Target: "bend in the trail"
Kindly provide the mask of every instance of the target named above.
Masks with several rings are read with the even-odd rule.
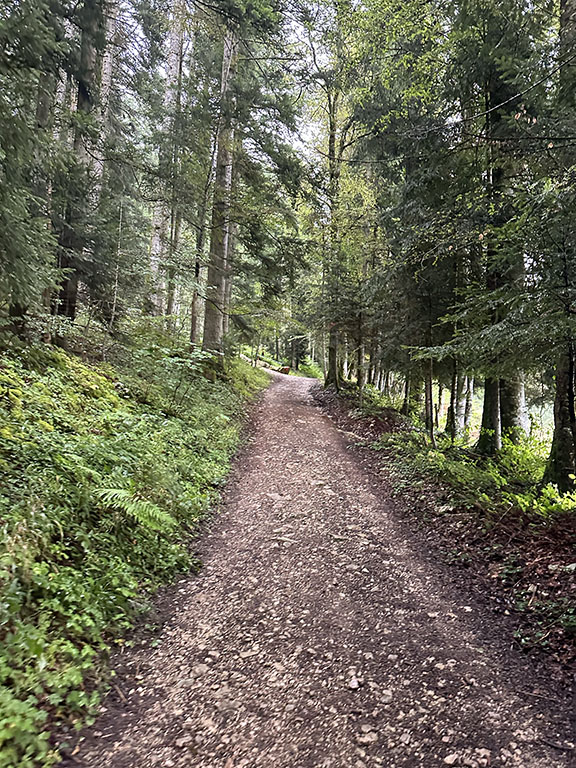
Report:
[[[204,566],[199,577],[185,578],[179,585],[171,620],[165,625],[159,645],[129,650],[123,673],[100,718],[67,764],[96,768],[200,767],[205,768],[300,768],[384,766],[504,765],[525,768],[560,768],[569,765],[567,726],[553,690],[538,698],[530,695],[536,676],[531,660],[510,649],[494,617],[484,611],[482,602],[454,586],[444,566],[435,566],[393,514],[384,489],[373,485],[332,423],[310,401],[311,380],[277,376],[253,421],[249,444],[238,462],[227,492],[223,510],[201,542]]]

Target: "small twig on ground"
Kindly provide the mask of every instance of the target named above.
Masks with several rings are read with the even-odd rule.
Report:
[[[519,694],[524,695],[528,695],[534,697],[543,699],[554,702],[559,703],[559,699],[552,697],[527,691],[519,691]]]
[[[558,750],[565,751],[574,751],[574,745],[564,745],[554,742],[548,740],[543,738],[538,739],[543,743],[554,748]]]
[[[118,695],[123,703],[126,703],[128,699],[127,698],[120,688],[114,683],[112,683],[112,686],[115,691]]]

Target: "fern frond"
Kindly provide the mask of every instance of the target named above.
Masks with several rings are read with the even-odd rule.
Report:
[[[177,524],[170,514],[152,502],[136,497],[130,490],[119,488],[106,488],[95,491],[98,498],[107,506],[124,512],[140,524],[152,530],[161,531],[173,528]]]

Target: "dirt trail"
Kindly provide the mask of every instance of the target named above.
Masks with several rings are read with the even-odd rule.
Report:
[[[321,768],[325,767],[482,765],[551,768],[571,765],[568,727],[552,684],[547,688],[531,660],[510,649],[509,639],[480,599],[455,586],[447,567],[433,564],[421,545],[393,515],[390,501],[366,474],[331,421],[310,403],[311,380],[277,376],[253,422],[250,439],[227,490],[224,508],[201,543],[204,566],[199,577],[182,580],[175,591],[172,613],[155,648],[150,642],[124,654],[123,670],[100,718],[65,765],[92,768],[241,768]]]

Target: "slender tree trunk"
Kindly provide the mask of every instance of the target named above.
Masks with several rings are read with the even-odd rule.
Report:
[[[340,333],[335,317],[336,311],[336,304],[340,275],[340,249],[337,216],[339,204],[340,170],[340,158],[337,148],[338,116],[340,93],[330,87],[327,92],[328,98],[328,194],[330,217],[328,258],[329,292],[329,302],[330,318],[328,352],[328,366],[325,377],[325,387],[332,386],[338,391],[340,387],[339,364],[338,360]]]
[[[474,389],[474,378],[468,375],[465,397],[465,403],[464,416],[463,429],[466,434],[471,429],[472,416],[472,412]]]
[[[118,0],[105,0],[105,43],[100,65],[100,74],[98,114],[100,145],[94,155],[93,159],[95,182],[94,196],[99,202],[104,184],[106,161],[105,155],[106,147],[106,141],[110,134],[110,125],[112,86],[117,67],[116,61],[118,54],[119,42],[118,21],[119,11]]]
[[[224,298],[223,329],[223,336],[225,337],[229,334],[233,278],[233,270],[234,254],[236,245],[237,227],[237,222],[231,222],[229,226],[229,231],[226,260],[226,268]]]
[[[232,98],[231,85],[235,64],[237,43],[233,31],[229,29],[225,37],[222,66],[221,87],[222,101],[217,143],[217,154],[211,229],[209,264],[207,278],[203,341],[203,350],[220,353],[222,349],[224,304],[225,298],[226,257],[228,245],[231,200],[234,133],[231,121],[231,104]]]
[[[439,431],[439,425],[441,413],[443,405],[443,386],[439,381],[438,386],[438,399],[435,410],[435,426]]]
[[[184,19],[184,7],[183,0],[173,0],[171,9],[166,64],[166,84],[163,101],[163,132],[167,138],[167,146],[160,146],[159,159],[159,169],[163,179],[158,199],[154,205],[152,215],[152,234],[150,248],[150,269],[152,284],[150,299],[152,314],[159,316],[169,314],[167,305],[174,302],[166,295],[170,278],[169,272],[174,266],[172,257],[175,252],[173,245],[174,221],[178,216],[176,209],[178,203],[176,186],[178,169],[178,148],[175,142],[175,127],[181,107]]]
[[[453,370],[450,391],[450,400],[447,413],[446,428],[446,432],[450,437],[452,442],[454,442],[458,434],[457,423],[457,414],[458,382],[458,375],[456,361],[453,361]]]
[[[376,389],[380,390],[381,383],[382,377],[382,373],[380,357],[378,357],[375,362],[373,372],[373,379],[372,383]]]
[[[193,348],[198,344],[198,340],[200,328],[200,315],[202,307],[202,299],[200,289],[206,237],[206,221],[210,188],[216,172],[218,131],[218,124],[214,129],[210,162],[206,176],[201,199],[198,208],[198,227],[196,239],[194,276],[194,284],[191,308],[190,335],[190,341]]]
[[[375,372],[375,342],[376,341],[372,340],[369,346],[369,355],[367,375],[366,378],[368,383],[372,385],[374,384]]]
[[[487,139],[487,194],[488,200],[493,209],[492,222],[496,228],[504,225],[511,218],[505,193],[510,175],[510,157],[502,151],[502,139],[508,138],[509,131],[506,119],[508,113],[513,107],[513,92],[497,67],[486,77],[486,106],[485,127]],[[485,381],[484,410],[477,450],[486,455],[494,455],[501,447],[502,424],[501,419],[501,396],[499,380],[488,377]],[[513,256],[514,261],[506,264],[496,238],[488,238],[486,254],[487,264],[486,286],[489,291],[493,291],[505,285],[513,285],[517,275],[523,273],[522,256]],[[519,417],[511,411],[516,403],[510,395],[510,387],[505,385],[504,407],[506,411],[505,418],[508,424],[513,422]],[[494,312],[494,323],[502,318]],[[509,103],[508,110],[504,110],[501,105]]]
[[[433,389],[433,379],[432,360],[430,360],[430,366],[425,378],[425,418],[426,426],[432,447],[435,448],[436,444],[434,430],[434,412]]]
[[[334,324],[329,330],[328,343],[328,356],[327,369],[325,379],[325,387],[332,386],[338,391],[340,387],[338,364],[339,331]]]
[[[200,323],[201,301],[200,290],[202,262],[199,256],[204,250],[205,227],[202,226],[198,233],[196,244],[196,255],[194,269],[194,283],[191,307],[190,332],[190,343],[192,348],[197,347]]]
[[[364,339],[362,323],[362,315],[360,314],[358,322],[358,335],[357,358],[357,382],[359,393],[359,399],[360,407],[362,407],[363,403],[365,380],[365,354]]]
[[[169,255],[169,264],[167,272],[166,310],[165,314],[171,317],[175,312],[176,288],[176,269],[174,263],[175,255],[178,249],[180,236],[181,224],[181,216],[175,205],[172,209],[170,240],[168,255]]]
[[[34,174],[32,185],[35,201],[31,208],[33,216],[44,219],[48,230],[51,230],[51,206],[50,179],[45,166],[43,155],[39,148],[52,133],[53,129],[53,117],[56,94],[56,75],[52,72],[45,72],[40,75],[36,103],[36,124],[39,137],[38,147],[35,152],[34,165]],[[13,332],[22,339],[26,336],[26,315],[29,308],[13,298],[10,302],[9,311]],[[47,284],[42,293],[42,305],[46,313],[50,313],[51,287]],[[50,342],[50,333],[47,326],[43,338],[46,342]]]
[[[78,121],[74,137],[73,150],[78,164],[82,170],[82,179],[80,183],[75,179],[68,187],[68,201],[64,223],[59,239],[58,265],[63,275],[55,307],[56,313],[73,321],[76,317],[79,276],[79,259],[85,243],[85,229],[88,204],[90,199],[92,181],[91,176],[93,161],[90,149],[91,140],[87,128],[89,118],[96,106],[98,97],[98,74],[99,54],[105,38],[103,32],[103,0],[85,0],[79,14],[82,32],[81,39],[77,102],[76,111],[81,117]]]
[[[401,413],[406,416],[408,416],[410,412],[411,385],[411,373],[407,372],[405,377],[405,381],[403,403],[401,409]]]
[[[384,378],[383,391],[386,396],[390,396],[390,379],[391,375],[389,370],[385,374]]]

